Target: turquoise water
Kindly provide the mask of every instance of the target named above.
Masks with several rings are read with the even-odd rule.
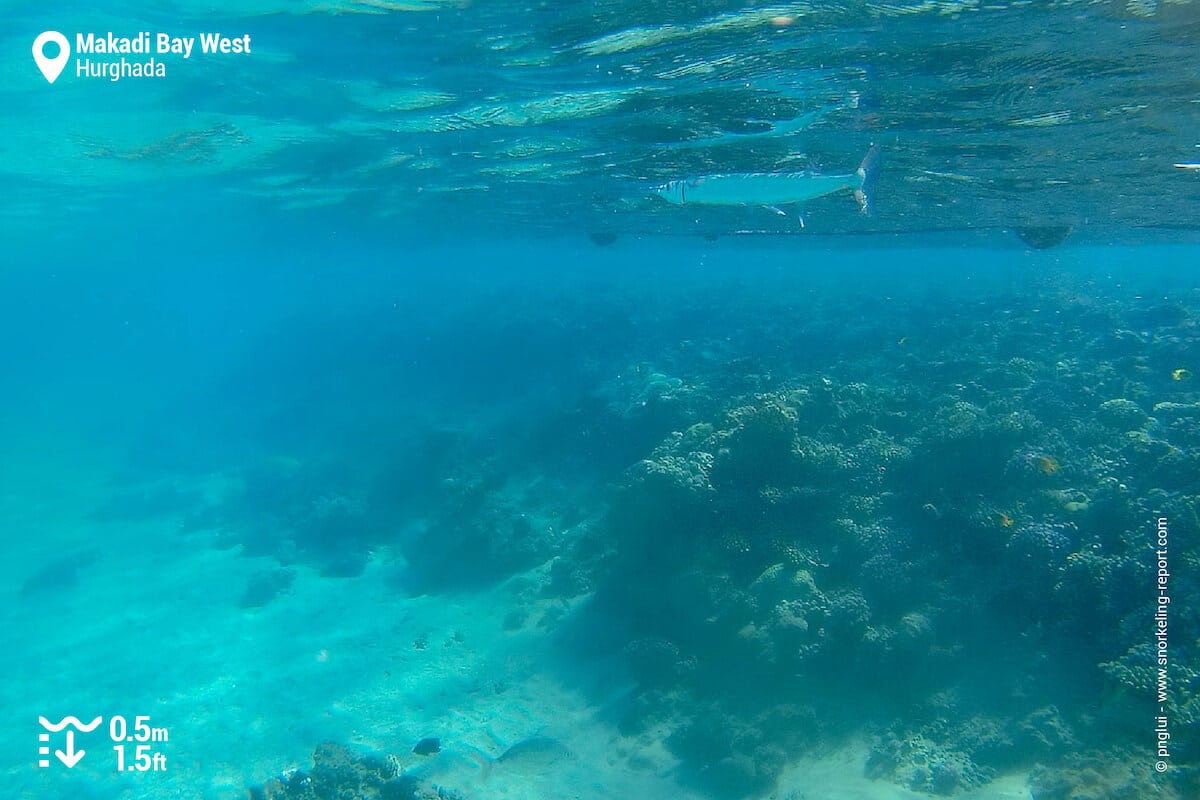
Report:
[[[1200,510],[1197,56],[1200,17],[1191,3],[744,3],[262,2],[109,4],[50,12],[10,3],[0,49],[3,80],[0,311],[0,507],[5,796],[20,798],[677,798],[815,800],[944,796],[1038,800],[1197,797]],[[79,52],[81,43],[196,37],[190,54]],[[71,51],[51,84],[30,56],[40,32],[61,31]],[[202,53],[204,33],[247,42],[250,52]]]

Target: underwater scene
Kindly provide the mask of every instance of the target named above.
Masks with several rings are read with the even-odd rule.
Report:
[[[36,800],[1188,800],[1200,797],[1200,10],[1194,0],[561,0],[231,0],[36,4],[4,0],[0,37],[0,634],[0,797]]]

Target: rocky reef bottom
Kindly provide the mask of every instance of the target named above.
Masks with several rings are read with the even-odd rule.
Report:
[[[326,742],[315,747],[312,768],[292,771],[248,790],[249,800],[463,800],[462,795],[404,773],[400,759],[394,755],[362,754],[336,742]]]

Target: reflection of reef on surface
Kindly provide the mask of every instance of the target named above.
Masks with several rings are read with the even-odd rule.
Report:
[[[1073,230],[1073,226],[1068,225],[1052,226],[1023,226],[1016,229],[1017,236],[1026,244],[1035,249],[1047,249],[1055,247],[1062,243],[1069,237]]]
[[[135,161],[162,159],[177,159],[187,162],[211,161],[222,148],[243,143],[249,141],[234,125],[221,124],[207,129],[176,132],[149,144],[121,149],[101,146],[85,151],[84,155],[90,158]]]

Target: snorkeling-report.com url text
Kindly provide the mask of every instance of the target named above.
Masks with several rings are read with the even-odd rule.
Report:
[[[1154,631],[1156,659],[1156,691],[1158,710],[1155,719],[1156,759],[1154,766],[1156,772],[1163,773],[1168,769],[1170,754],[1169,744],[1171,737],[1167,710],[1168,704],[1168,670],[1169,662],[1168,639],[1168,611],[1171,600],[1169,592],[1170,576],[1168,554],[1169,527],[1166,517],[1159,517],[1156,521],[1155,535],[1156,575],[1156,599],[1154,621]]]

